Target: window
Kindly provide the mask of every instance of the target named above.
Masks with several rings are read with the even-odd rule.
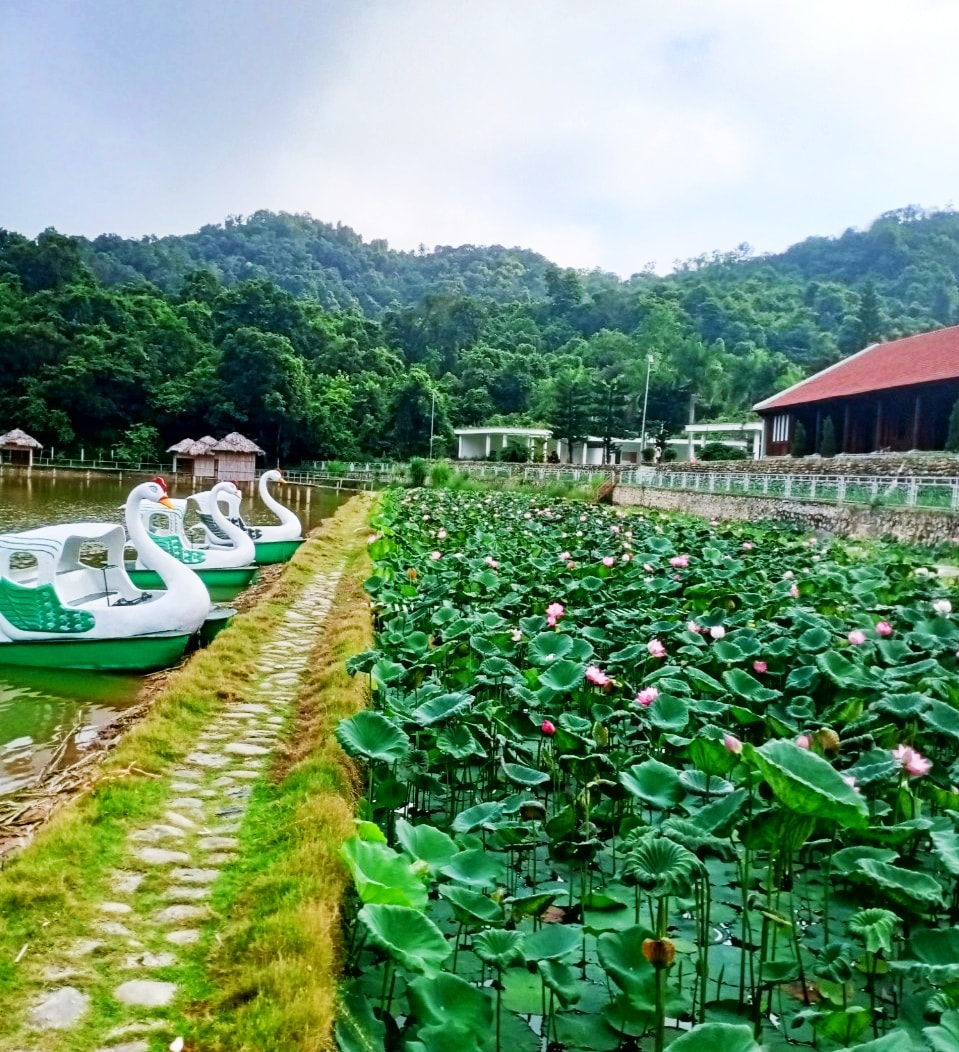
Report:
[[[789,429],[790,417],[788,413],[776,415],[773,419],[772,432],[772,442],[786,442],[789,437]]]

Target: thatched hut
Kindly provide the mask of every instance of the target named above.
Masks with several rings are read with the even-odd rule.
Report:
[[[0,437],[0,461],[5,464],[22,467],[31,468],[33,460],[33,451],[44,448],[40,442],[20,429],[13,429]]]
[[[217,477],[217,458],[212,451],[218,440],[210,436],[206,436],[197,441],[186,439],[168,448],[167,452],[174,452],[173,467],[174,473],[191,474],[195,477],[213,479]]]
[[[212,447],[211,451],[216,458],[216,478],[230,480],[237,482],[252,481],[256,478],[256,455],[265,455],[265,451],[236,431],[226,436]]]

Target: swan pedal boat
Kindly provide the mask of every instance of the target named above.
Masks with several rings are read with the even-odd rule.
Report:
[[[165,590],[143,590],[132,581],[124,568],[125,531],[120,525],[90,522],[68,524],[0,535],[0,664],[39,667],[55,667],[126,671],[147,671],[166,667],[178,660],[211,611],[210,597],[196,575],[152,542],[139,520],[139,504],[148,499],[159,501],[166,494],[156,483],[145,483],[133,489],[124,508],[127,530],[149,569],[163,579]],[[102,566],[86,561],[85,547],[92,544],[106,553]]]
[[[184,507],[188,501],[170,499],[169,503],[145,501],[140,506],[141,520],[153,542],[190,569],[203,583],[213,601],[229,601],[254,582],[258,573],[253,542],[243,529],[229,522],[214,501],[211,516],[213,527],[226,538],[221,545],[197,544],[188,537],[184,524]],[[146,567],[140,557],[127,568],[133,583],[142,588],[163,588],[162,582],[157,574]],[[232,482],[218,483],[211,492],[232,495],[236,488]]]
[[[258,481],[258,491],[261,501],[281,522],[271,525],[253,525],[246,522],[241,513],[242,493],[234,486],[233,490],[220,490],[218,486],[210,490],[196,493],[185,499],[172,501],[185,514],[191,504],[195,507],[198,523],[204,534],[204,544],[210,548],[222,548],[230,543],[229,535],[216,513],[220,511],[228,522],[241,529],[253,540],[256,565],[270,565],[288,561],[304,541],[301,522],[296,514],[273,497],[268,488],[270,483],[284,480],[282,474],[277,468],[262,473]],[[226,508],[225,515],[219,507],[222,503]]]

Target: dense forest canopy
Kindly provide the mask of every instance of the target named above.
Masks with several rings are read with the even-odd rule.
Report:
[[[910,208],[884,214],[866,231],[848,230],[839,238],[811,238],[779,255],[753,257],[747,246],[686,261],[664,278],[646,270],[624,281],[609,273],[560,269],[533,251],[467,246],[406,253],[309,217],[263,212],[205,227],[194,235],[134,240],[105,235],[90,241],[47,230],[35,240],[0,230],[0,417],[4,428],[21,427],[58,451],[79,447],[127,456],[154,455],[180,438],[240,430],[286,464],[309,459],[407,456],[428,451],[431,413],[440,448],[452,448],[452,427],[492,423],[549,424],[559,436],[625,436],[637,430],[649,370],[648,421],[654,430],[677,431],[688,419],[745,418],[752,404],[870,342],[959,323],[959,214]]]

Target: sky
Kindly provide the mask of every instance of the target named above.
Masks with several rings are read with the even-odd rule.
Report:
[[[958,0],[0,0],[0,226],[33,237],[47,227],[85,236],[182,234],[262,209],[309,214],[397,248],[498,244],[534,249],[562,266],[611,271],[626,277],[651,265],[662,274],[678,261],[747,244],[756,252],[776,252],[809,236],[837,236],[903,206],[950,207],[959,194]]]

